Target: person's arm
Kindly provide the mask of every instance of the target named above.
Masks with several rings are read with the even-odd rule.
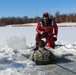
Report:
[[[29,59],[33,61],[34,61],[34,53],[36,52],[34,52],[30,55]]]
[[[50,60],[51,64],[55,64],[56,62],[56,58],[54,54],[50,51]]]
[[[41,34],[42,30],[40,22],[38,22],[36,29],[37,32]]]

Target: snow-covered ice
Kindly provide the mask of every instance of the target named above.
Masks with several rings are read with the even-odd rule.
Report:
[[[28,58],[33,51],[32,50],[32,49],[35,45],[35,36],[36,32],[35,30],[36,26],[34,25],[35,26],[25,27],[13,27],[9,26],[5,27],[0,27],[0,75],[76,75],[75,72],[76,74],[76,41],[75,37],[76,39],[75,33],[76,35],[76,28],[74,27],[59,27],[58,41],[55,43],[58,45],[55,49],[47,48],[50,50],[58,57],[64,57],[74,62],[70,62],[70,61],[67,63],[61,62],[63,63],[58,63],[58,65],[54,65],[38,66],[36,65],[35,62],[32,61],[28,59]],[[62,66],[63,67],[65,68],[63,70]],[[69,23],[65,24],[68,25],[68,24]],[[19,38],[19,43],[18,41]],[[9,44],[12,43],[11,45]],[[59,64],[60,66],[58,66]],[[61,65],[62,67],[60,67]],[[14,42],[15,41],[17,42]],[[22,44],[24,45],[21,45]],[[17,47],[18,46],[20,47]],[[70,70],[67,70],[68,69]]]

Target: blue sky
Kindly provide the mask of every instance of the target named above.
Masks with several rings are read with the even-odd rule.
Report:
[[[58,10],[60,13],[61,14],[65,13],[64,14],[76,13],[76,0],[0,0],[0,18],[3,17],[10,17],[15,16],[16,17],[20,16],[21,17],[25,16],[32,17],[40,16],[41,17],[44,11],[45,13],[46,11],[53,15],[55,15],[55,14]]]

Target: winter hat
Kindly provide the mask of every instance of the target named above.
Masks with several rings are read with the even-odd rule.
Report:
[[[46,44],[42,39],[39,43],[39,47],[45,47]]]
[[[46,13],[43,13],[43,19],[45,17],[49,17],[48,12],[44,12]]]

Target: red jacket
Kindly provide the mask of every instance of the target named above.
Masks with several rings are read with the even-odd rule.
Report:
[[[58,33],[58,27],[55,21],[51,19],[50,18],[47,24],[46,25],[48,26],[44,26],[44,24],[43,20],[39,22],[38,23],[36,29],[37,32],[41,34],[42,31],[44,31],[50,34],[51,36],[56,35],[57,37]]]

